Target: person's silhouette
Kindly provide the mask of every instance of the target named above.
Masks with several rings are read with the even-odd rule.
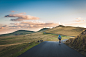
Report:
[[[61,36],[59,34],[58,38],[59,40],[59,44],[61,44]]]

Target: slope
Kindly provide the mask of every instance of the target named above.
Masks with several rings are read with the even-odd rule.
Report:
[[[82,31],[86,29],[86,28],[78,27],[66,26],[60,26],[62,25],[55,27],[51,29],[49,29],[43,32],[49,33],[58,34],[60,34],[70,36],[75,36],[79,35]]]
[[[50,28],[43,28],[41,29],[37,32],[41,32],[46,30]]]
[[[34,31],[30,31],[24,30],[20,30],[16,31],[12,33],[4,34],[0,35],[1,36],[8,36],[19,35],[23,35],[27,34],[34,33]]]
[[[75,49],[86,56],[86,30],[83,31],[83,32],[76,37],[75,38],[71,38],[68,40],[67,40],[65,44],[66,44],[71,47]]]

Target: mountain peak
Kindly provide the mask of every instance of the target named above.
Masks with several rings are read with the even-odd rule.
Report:
[[[66,27],[64,25],[60,25],[57,27]]]

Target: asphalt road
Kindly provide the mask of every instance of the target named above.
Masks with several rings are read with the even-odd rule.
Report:
[[[44,42],[43,42],[40,44],[32,48],[19,56],[17,57],[86,57],[76,51],[72,49],[63,43],[62,42],[60,46],[58,42],[50,41],[46,41]]]

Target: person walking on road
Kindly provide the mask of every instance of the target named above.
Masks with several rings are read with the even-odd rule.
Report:
[[[59,40],[59,44],[61,44],[61,36],[59,34],[58,38]]]

